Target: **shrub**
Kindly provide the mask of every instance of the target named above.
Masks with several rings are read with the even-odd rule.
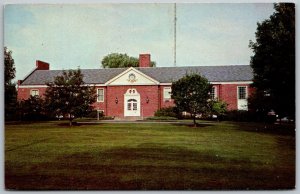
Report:
[[[175,108],[173,107],[165,107],[167,108],[162,108],[156,111],[154,115],[154,116],[159,117],[177,117],[177,115],[175,111]]]
[[[177,118],[168,116],[156,116],[152,117],[148,117],[147,120],[177,120]]]
[[[252,121],[256,121],[256,116],[253,112],[241,110],[230,110],[232,111],[227,111],[226,115],[224,117],[225,120],[236,121],[248,122]]]

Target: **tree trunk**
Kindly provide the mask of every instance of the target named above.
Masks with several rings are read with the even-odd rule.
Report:
[[[69,124],[70,128],[72,125],[72,121],[73,119],[70,113],[69,114]]]
[[[196,116],[197,115],[193,114],[193,123],[195,128],[197,126],[196,121]]]

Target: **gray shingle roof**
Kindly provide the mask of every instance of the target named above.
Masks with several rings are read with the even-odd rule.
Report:
[[[162,83],[170,83],[179,79],[183,77],[187,74],[196,73],[207,78],[211,82],[217,82],[240,81],[251,81],[253,77],[252,68],[248,65],[234,65],[230,66],[201,66],[179,67],[166,67],[144,68],[135,68],[137,69],[145,74]],[[81,70],[84,76],[84,82],[90,84],[102,84],[106,82],[119,74],[128,68],[112,68],[110,69],[83,69]],[[55,76],[61,75],[63,71],[61,70],[36,70],[23,81],[22,85],[42,85],[48,82],[53,81]]]

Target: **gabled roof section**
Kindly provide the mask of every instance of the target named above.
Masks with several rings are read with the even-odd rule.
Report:
[[[127,72],[133,69],[153,81],[161,83],[170,83],[179,79],[185,76],[185,75],[195,73],[205,77],[211,82],[223,82],[246,81],[252,81],[253,77],[253,73],[251,67],[248,65],[233,65],[231,66],[200,66],[178,67],[162,67],[140,68],[119,68],[97,69],[80,69],[84,76],[84,82],[88,84],[103,84],[107,83],[111,80],[119,75],[124,75],[121,73]],[[55,77],[62,74],[63,70],[36,70],[25,79],[21,85],[43,85],[47,82],[53,81]]]
[[[82,74],[84,75],[83,80],[85,83],[90,84],[103,84],[117,75],[126,70],[126,68],[111,68],[109,69],[81,69]],[[62,75],[63,71],[64,70],[37,70],[31,74],[27,79],[25,79],[21,85],[42,85],[48,82],[53,82],[55,77],[58,76]]]
[[[109,80],[104,84],[108,85],[158,85],[159,83],[158,81],[152,78],[140,71],[132,67],[131,67],[120,74],[113,78]],[[134,77],[134,79],[133,80],[129,80],[129,75],[133,75]]]

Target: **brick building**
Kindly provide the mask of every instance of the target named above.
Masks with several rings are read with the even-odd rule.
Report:
[[[213,97],[225,101],[228,105],[228,110],[248,110],[247,98],[253,90],[250,86],[253,75],[250,66],[246,65],[224,66],[202,66],[180,67],[150,67],[150,54],[141,54],[139,59],[140,63],[139,67],[102,69],[82,69],[81,71],[84,76],[84,82],[89,85],[95,85],[97,92],[97,100],[94,104],[95,109],[101,112],[108,116],[113,116],[117,118],[132,118],[153,116],[155,111],[163,107],[174,106],[174,102],[171,98],[171,83],[181,78],[187,74],[196,73],[207,78],[209,82],[213,85],[213,89],[212,93]],[[47,87],[46,83],[52,81],[56,75],[62,75],[62,70],[50,70],[50,64],[40,61],[36,61],[36,68],[23,80],[18,80],[18,100],[26,99],[33,95],[43,96]]]

